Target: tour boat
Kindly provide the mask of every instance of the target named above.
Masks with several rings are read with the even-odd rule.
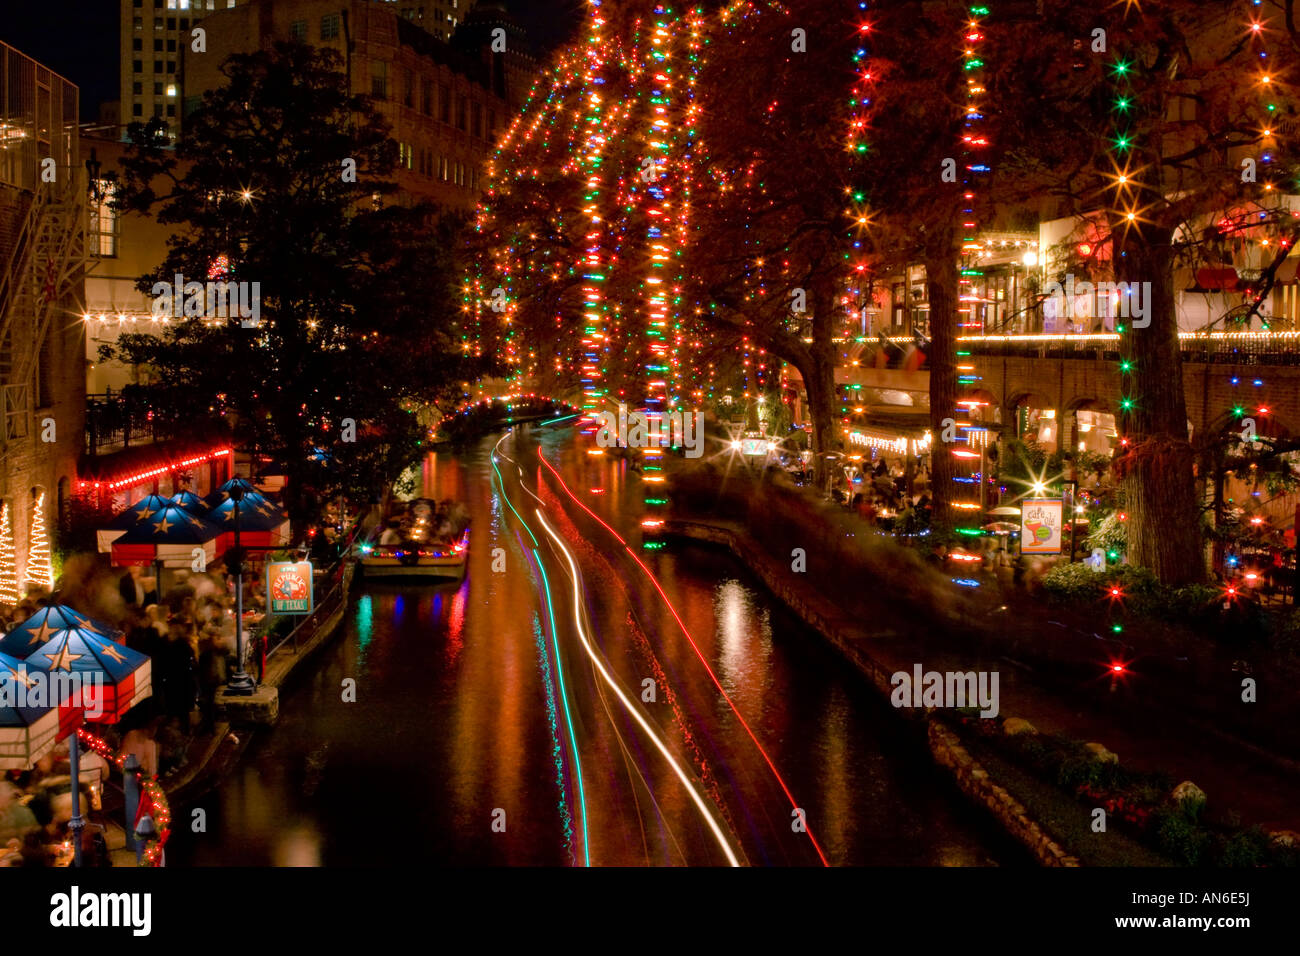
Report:
[[[364,576],[371,578],[404,577],[445,578],[460,578],[465,571],[468,552],[469,530],[467,523],[452,539],[437,540],[431,527],[435,504],[427,499],[417,499],[409,504],[407,511],[408,525],[400,542],[389,544],[379,544],[385,527],[377,528],[372,539],[361,543],[357,549],[357,562]]]

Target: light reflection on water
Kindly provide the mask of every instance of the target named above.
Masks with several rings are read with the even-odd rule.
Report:
[[[228,780],[197,804],[208,810],[208,834],[175,834],[170,863],[272,865],[571,864],[576,849],[572,794],[565,794],[567,733],[543,655],[546,628],[539,618],[535,581],[489,486],[489,441],[459,457],[430,456],[423,467],[424,494],[438,499],[460,496],[470,504],[474,539],[466,580],[445,585],[359,584],[339,639],[324,648],[282,697],[280,723],[260,737]],[[833,864],[978,865],[1008,858],[1008,847],[953,794],[915,742],[900,740],[899,723],[825,647],[720,552],[677,546],[645,555],[710,666],[788,781]],[[611,665],[633,687],[658,663],[675,700],[662,725],[676,733],[678,713],[710,770],[751,863],[815,863],[804,850],[790,848],[790,806],[658,595],[610,567],[585,569],[592,626]],[[570,656],[564,660],[592,816],[594,862],[679,862],[677,850],[643,853],[641,840],[685,840],[693,810],[657,760],[632,754],[656,790],[653,804],[621,775],[629,772],[604,715],[592,701],[590,674]],[[604,487],[593,500],[602,517],[635,542],[639,486],[609,462],[589,462],[552,439],[574,473],[593,468],[574,488]],[[340,689],[345,678],[357,680],[357,703],[342,703]],[[507,549],[507,573],[492,572],[492,548]],[[506,813],[507,834],[490,830],[494,810]],[[656,805],[674,824],[666,829],[653,818]],[[634,640],[629,612],[646,634]]]

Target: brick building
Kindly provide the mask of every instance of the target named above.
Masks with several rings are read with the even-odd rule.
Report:
[[[339,51],[353,92],[369,94],[392,126],[391,137],[399,143],[400,166],[393,176],[404,194],[452,209],[471,210],[477,199],[483,167],[497,137],[523,102],[536,62],[519,27],[498,6],[487,4],[458,29],[466,34],[446,43],[421,25],[424,21],[402,15],[403,8],[419,8],[418,2],[378,3],[362,0],[251,0],[205,18],[207,53],[183,53],[183,100],[188,111],[198,105],[203,91],[224,85],[219,65],[232,53],[268,48],[276,41],[293,39]],[[506,53],[492,53],[493,29],[504,30]]]
[[[79,143],[77,87],[14,48],[0,42],[0,101],[8,107],[0,126],[0,501],[7,513],[11,539],[0,543],[0,554],[12,546],[18,586],[37,570],[28,561],[34,519],[44,524],[56,547],[59,529],[68,527],[84,428],[84,329],[81,321],[84,281],[87,176]],[[0,590],[6,568],[0,565]]]

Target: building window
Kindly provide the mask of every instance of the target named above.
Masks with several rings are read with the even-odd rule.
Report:
[[[133,89],[132,91],[134,95],[141,95],[143,91],[143,86],[142,82],[138,81],[133,81]]]
[[[174,39],[167,39],[167,52],[173,53],[177,52],[177,41]]]
[[[375,99],[386,100],[387,96],[388,63],[381,61],[372,62],[371,77],[371,94]]]
[[[497,115],[495,110],[490,109],[488,112],[488,125],[489,135],[494,137],[497,129]]]
[[[307,20],[296,20],[291,23],[289,31],[291,38],[300,42],[306,42],[307,38]]]
[[[415,77],[412,71],[406,70],[405,77],[403,103],[407,108],[415,108]]]
[[[176,108],[174,104],[168,104],[166,107],[166,115],[169,117],[176,117]]]
[[[421,112],[427,115],[432,115],[433,107],[433,83],[429,80],[425,79],[422,83],[422,101]]]
[[[137,16],[133,18],[133,29],[136,31],[142,31],[143,23],[142,17]],[[135,49],[139,49],[138,47]]]
[[[154,118],[161,118],[163,114],[163,108],[161,104],[155,103],[153,106],[153,114]]]
[[[136,117],[143,117],[143,108],[141,103],[138,102],[133,104],[132,111],[132,115]]]
[[[338,13],[322,15],[320,31],[321,40],[336,39],[340,34],[340,17]]]
[[[153,40],[153,52],[163,52],[163,40],[160,38]]]
[[[132,43],[132,48],[133,52],[142,52],[142,38],[133,38]]]
[[[174,74],[175,72],[176,66],[175,62],[169,61],[166,66],[166,72],[169,74]]]
[[[153,73],[163,73],[163,61],[155,60],[153,63]]]
[[[467,131],[467,123],[468,103],[466,98],[463,95],[458,98],[457,109],[457,116],[456,125],[459,130],[463,131]]]
[[[451,119],[450,107],[451,101],[451,95],[449,87],[441,83],[439,93],[439,118],[444,123],[450,123]]]
[[[477,138],[483,138],[483,109],[482,104],[475,102],[472,109],[473,124],[472,133]]]
[[[143,73],[143,61],[139,60],[133,60],[133,73],[138,74]]]
[[[160,82],[155,82],[153,85],[153,92],[155,96],[162,95],[163,91],[163,84]]]
[[[175,17],[168,17],[166,20],[166,29],[169,31],[175,31],[177,28],[177,21]]]
[[[133,8],[138,9],[142,8],[143,4],[142,0],[133,0]]]

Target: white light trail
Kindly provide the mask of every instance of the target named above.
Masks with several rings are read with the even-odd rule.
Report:
[[[574,590],[574,618],[579,638],[601,677],[618,697],[627,711],[638,723],[650,738],[685,787],[731,865],[737,867],[741,865],[713,814],[690,780],[688,776],[651,726],[642,716],[623,690],[606,669],[588,639],[582,621],[580,610],[582,606],[578,570],[570,552],[561,539],[550,527],[545,520],[540,509],[535,509],[535,513],[543,528],[563,553],[570,567]]]

